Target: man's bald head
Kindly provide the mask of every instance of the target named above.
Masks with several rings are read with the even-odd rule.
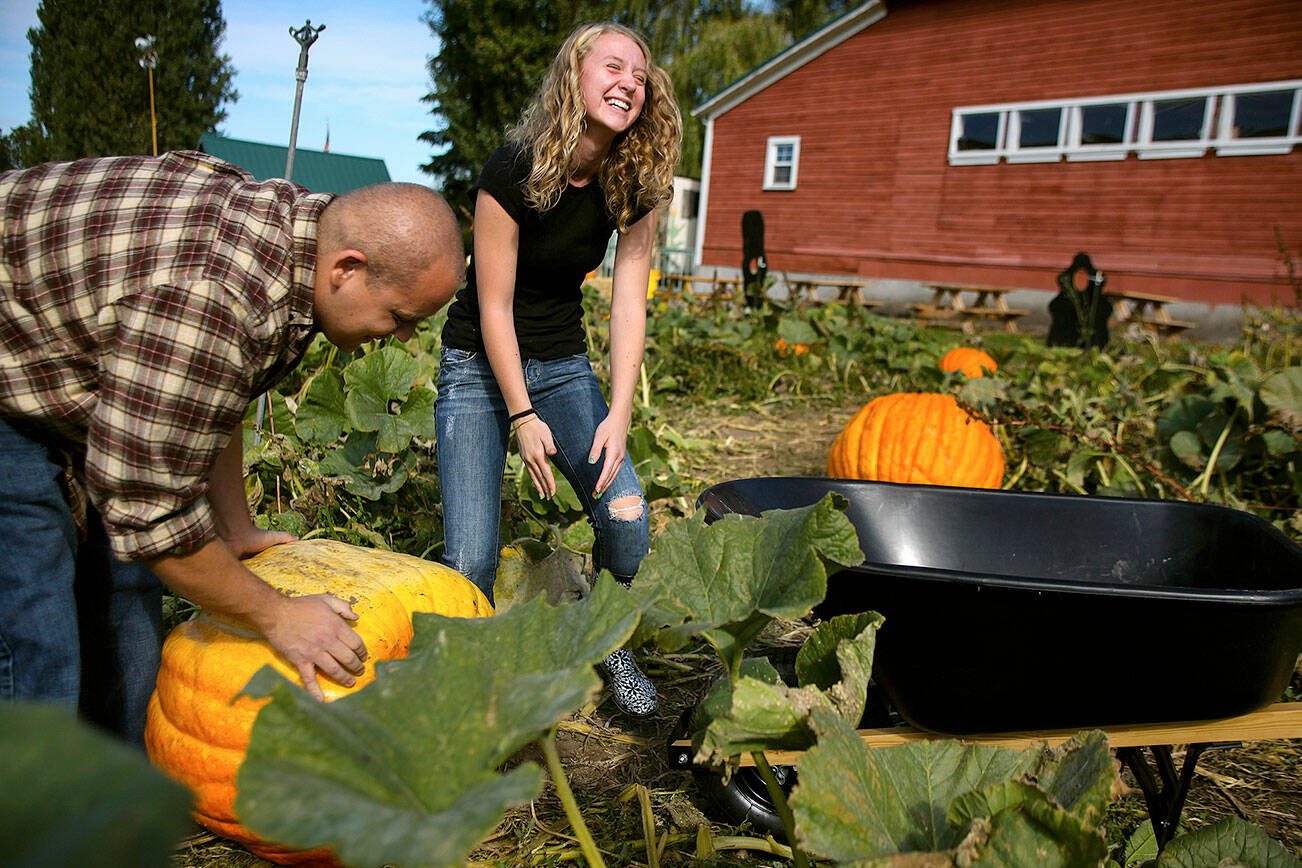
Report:
[[[362,252],[366,258],[366,266],[374,281],[390,285],[410,285],[436,264],[450,270],[455,268],[458,284],[464,279],[465,253],[459,228],[452,210],[440,194],[424,185],[408,183],[383,183],[356,189],[334,199],[322,212],[318,226],[318,260],[338,250],[352,249]]]

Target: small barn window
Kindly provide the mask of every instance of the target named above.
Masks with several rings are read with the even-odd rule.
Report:
[[[1007,158],[1009,162],[1055,162],[1061,157],[1061,147],[1063,111],[1060,107],[1016,110],[1013,114],[1013,132],[1010,136],[1011,142]]]
[[[792,190],[796,188],[799,159],[800,136],[776,136],[768,138],[767,143],[763,189],[770,190]]]
[[[1002,151],[1006,114],[999,112],[979,112],[961,113],[955,112],[952,133],[951,161],[967,164],[997,163]]]
[[[1143,159],[1202,157],[1212,147],[1217,155],[1285,154],[1302,141],[1302,79],[1196,89],[953,108],[948,156],[950,165],[1038,162],[1055,162],[1065,155],[1068,161],[1123,160],[1132,153]]]
[[[1111,102],[1107,103],[1085,104],[1074,107],[1070,120],[1067,155],[1069,160],[1077,161],[1121,160],[1125,158],[1129,147],[1133,142],[1133,126],[1134,104],[1126,102]]]
[[[1229,94],[1224,97],[1221,115],[1221,129],[1217,154],[1224,155],[1279,154],[1288,153],[1302,131],[1299,127],[1299,104],[1302,100],[1302,89],[1247,91]]]

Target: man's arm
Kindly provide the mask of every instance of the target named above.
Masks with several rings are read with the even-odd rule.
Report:
[[[218,456],[209,477],[207,498],[211,506],[219,535],[236,558],[248,557],[274,545],[292,541],[297,538],[291,533],[258,529],[252,522],[245,494],[243,471],[243,423],[237,423],[226,446]]]

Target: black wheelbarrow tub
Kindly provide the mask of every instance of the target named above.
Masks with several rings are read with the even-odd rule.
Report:
[[[708,519],[809,505],[832,491],[845,497],[865,555],[864,564],[832,574],[819,617],[874,609],[884,615],[874,661],[874,677],[901,716],[917,727],[951,735],[1211,719],[1247,714],[1280,699],[1302,646],[1302,549],[1266,521],[1230,508],[1184,502],[1012,492],[815,478],[740,479],[711,487],[700,498]]]

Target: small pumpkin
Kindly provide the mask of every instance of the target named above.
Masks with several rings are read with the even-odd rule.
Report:
[[[234,811],[237,772],[247,750],[252,724],[267,699],[235,698],[256,671],[268,663],[293,682],[301,683],[295,670],[259,636],[248,629],[204,613],[174,629],[165,641],[156,689],[150,701],[145,736],[146,746],[153,763],[194,793],[194,820],[216,833],[240,843],[263,858],[283,864],[332,862],[328,850],[294,851],[263,840],[241,825]],[[375,662],[405,657],[412,635],[412,613],[433,612],[455,617],[476,617],[494,614],[486,598],[469,580],[449,568],[412,556],[358,547],[330,540],[301,540],[271,548],[244,562],[252,572],[289,596],[328,592],[350,602],[359,619],[353,624],[369,651],[365,671],[349,689],[321,676],[319,681],[328,702],[356,691],[375,680]]]
[[[969,347],[957,347],[947,352],[939,361],[939,366],[942,371],[951,372],[960,372],[969,378],[978,378],[984,376],[986,372],[993,373],[998,370],[998,365],[992,357],[983,351]]]
[[[1001,485],[1005,465],[1002,447],[988,425],[962,408],[951,395],[936,393],[895,393],[877,397],[862,407],[836,439],[829,454],[828,470],[831,477],[997,489]]]
[[[790,344],[784,339],[780,337],[775,340],[775,349],[782,355],[788,355],[793,354],[797,356],[803,355],[809,352],[809,345],[801,343]]]

